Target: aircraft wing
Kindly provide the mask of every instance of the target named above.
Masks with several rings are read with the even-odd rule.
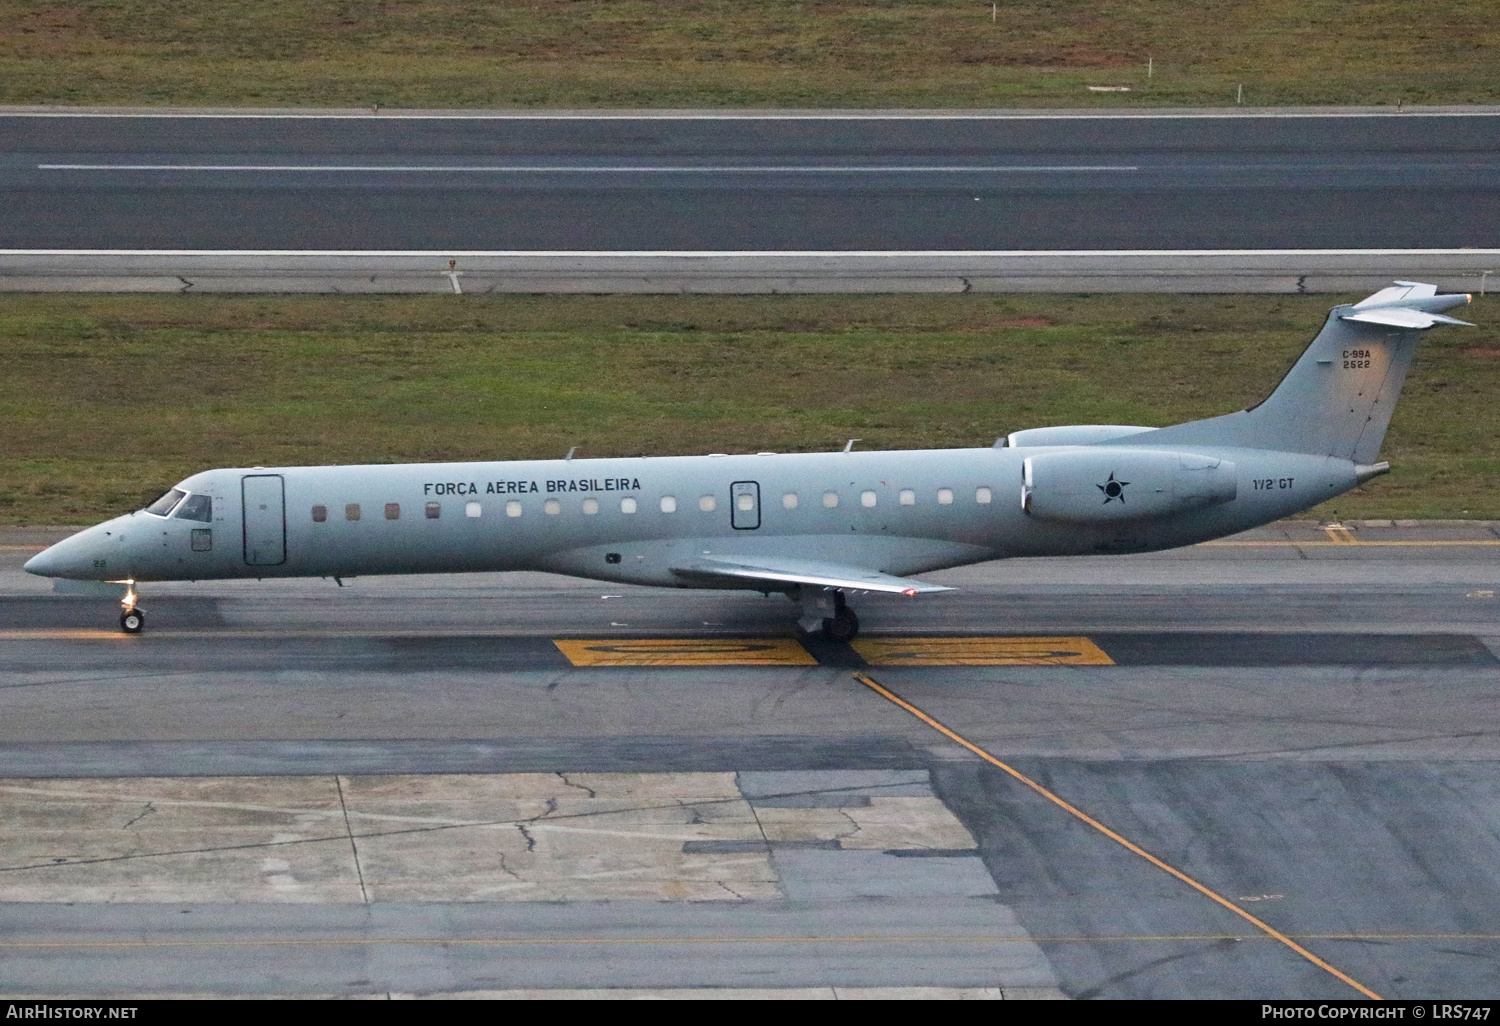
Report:
[[[686,566],[672,568],[673,573],[686,577],[715,577],[783,584],[791,583],[818,587],[912,595],[954,590],[946,587],[882,573],[863,568],[828,562],[779,557],[755,557],[747,559],[715,558],[703,557]]]

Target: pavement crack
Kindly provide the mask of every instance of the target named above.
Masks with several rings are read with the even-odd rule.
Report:
[[[1297,281],[1297,292],[1300,294],[1306,294],[1307,290],[1306,285],[1307,275],[1300,275]]]
[[[335,781],[347,835],[350,844],[363,903],[369,904],[370,900],[363,876],[356,840],[352,830],[342,785],[342,777],[335,775]]]
[[[183,283],[183,287],[179,292],[186,292],[190,290],[194,287],[194,283],[182,276],[178,276],[178,280]]]
[[[151,801],[147,801],[139,814],[125,823],[123,828],[129,828],[147,816],[157,811]]]
[[[501,871],[514,878],[517,882],[524,883],[528,882],[520,873],[509,866],[506,856],[503,852],[498,853]]]
[[[841,807],[835,810],[847,820],[851,828],[848,832],[835,832],[833,839],[842,841],[844,839],[851,838],[862,831],[862,825],[845,809]]]
[[[589,788],[585,785],[576,783],[570,780],[567,774],[560,772],[556,774],[565,785],[585,791],[590,799],[597,798],[597,792],[593,789]]]
[[[963,283],[962,293],[966,294],[972,292],[973,287],[972,282],[968,277],[960,277],[960,281]]]
[[[722,880],[716,882],[718,886],[729,893],[736,899],[742,901],[746,901],[746,897],[735,890]]]
[[[528,852],[533,852],[536,846],[536,842],[535,838],[524,823],[516,823],[516,828],[526,842],[527,846],[525,850]]]

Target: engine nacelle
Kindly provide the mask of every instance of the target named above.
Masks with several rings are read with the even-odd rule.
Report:
[[[1166,516],[1235,499],[1237,492],[1236,468],[1232,462],[1191,453],[1105,447],[1044,453],[1023,461],[1022,507],[1028,514],[1043,519],[1070,522],[1107,522]]]

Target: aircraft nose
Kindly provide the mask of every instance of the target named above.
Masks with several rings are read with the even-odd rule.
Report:
[[[24,563],[23,569],[27,572],[36,575],[46,577],[58,576],[57,572],[61,563],[54,545],[34,556]]]
[[[58,542],[34,556],[24,564],[24,570],[37,576],[89,580],[101,579],[104,575],[95,563],[103,556],[98,543],[101,539],[96,535],[97,528],[91,528]]]

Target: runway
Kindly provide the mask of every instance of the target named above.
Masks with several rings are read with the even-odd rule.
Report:
[[[139,638],[116,634],[107,598],[57,595],[17,567],[51,532],[0,535],[0,872],[0,993],[515,994],[583,988],[679,993],[705,988],[850,997],[894,988],[977,997],[1358,997],[1348,980],[1389,998],[1485,993],[1499,949],[1500,731],[1493,696],[1500,681],[1500,536],[1490,523],[1290,523],[1174,554],[992,564],[932,576],[961,590],[921,600],[861,600],[864,634],[850,647],[797,638],[785,599],[609,587],[541,575],[156,586],[143,596],[149,627]],[[1005,765],[1223,900],[1206,897],[1001,769]],[[866,677],[933,722],[881,696]]]
[[[469,116],[98,116],[0,115],[0,249],[768,251],[1494,248],[1500,241],[1500,114],[1417,111],[1394,113],[1142,117],[713,114]]]

